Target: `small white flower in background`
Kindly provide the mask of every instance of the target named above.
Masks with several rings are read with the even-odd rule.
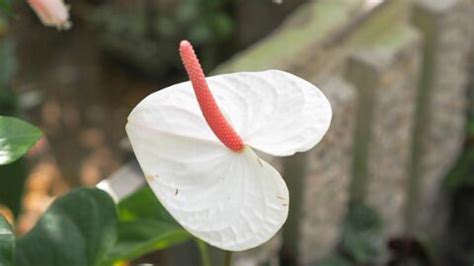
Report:
[[[274,2],[272,3],[278,4],[282,4],[283,2],[283,0],[271,0]]]
[[[69,20],[69,7],[65,4],[63,0],[28,0],[28,2],[31,7],[35,12],[45,26],[50,26],[55,27],[60,30],[66,30],[70,28],[72,24]]]
[[[261,245],[275,235],[287,218],[289,203],[289,193],[286,185],[280,174],[269,164],[260,158],[253,149],[275,156],[286,156],[309,150],[320,141],[328,129],[332,114],[329,102],[320,90],[307,81],[286,72],[274,70],[262,72],[243,72],[206,78],[189,42],[183,41],[180,46],[181,56],[191,82],[180,83],[151,94],[139,103],[129,115],[126,130],[136,156],[150,186],[159,200],[174,218],[190,233],[214,246],[231,251],[241,251]]]

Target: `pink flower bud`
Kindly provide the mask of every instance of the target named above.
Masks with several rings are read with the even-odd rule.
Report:
[[[70,28],[72,24],[69,20],[69,7],[65,5],[64,0],[28,0],[28,3],[38,16],[43,24],[46,26],[51,26],[55,27],[60,30],[66,30]]]

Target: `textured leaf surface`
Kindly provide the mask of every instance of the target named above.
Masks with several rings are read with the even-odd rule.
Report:
[[[188,241],[192,236],[179,226],[168,223],[150,219],[140,219],[142,220],[131,222],[123,222],[119,223],[118,234],[119,239],[117,243],[109,253],[108,256],[112,261],[119,260],[131,260],[136,259],[148,253],[159,250],[168,248],[175,245]]]
[[[150,188],[146,187],[120,202],[118,207],[119,215],[118,240],[116,244],[108,254],[108,261],[127,260],[133,260],[150,252],[170,247],[188,241],[192,236],[178,224],[168,213],[156,198]]]
[[[0,266],[9,266],[14,265],[14,256],[15,240],[15,236],[9,224],[6,220],[1,214],[0,216]]]
[[[117,216],[113,200],[104,192],[97,189],[77,189],[56,200],[41,218],[31,231],[17,241],[16,258],[17,266],[37,266],[41,265],[56,266],[69,266],[100,265],[105,256],[115,243],[116,239]]]
[[[10,163],[16,160],[22,156],[38,141],[42,134],[40,130],[28,123],[16,118],[10,117],[0,116],[0,165]]]

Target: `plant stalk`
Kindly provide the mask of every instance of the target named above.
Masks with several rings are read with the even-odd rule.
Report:
[[[230,251],[225,251],[224,265],[227,266],[231,266],[232,258],[232,252]]]
[[[210,258],[209,251],[207,244],[203,241],[199,239],[196,238],[195,240],[200,254],[201,260],[201,265],[204,266],[211,266],[211,262]]]

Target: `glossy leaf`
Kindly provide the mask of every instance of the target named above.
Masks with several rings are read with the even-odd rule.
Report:
[[[142,220],[131,222],[120,222],[118,232],[119,240],[108,255],[113,261],[118,260],[132,260],[140,257],[148,253],[159,250],[168,248],[177,244],[183,243],[191,238],[190,234],[180,227],[166,222],[161,222],[157,220],[147,219],[142,219]]]
[[[28,123],[16,118],[3,116],[0,116],[0,165],[7,164],[12,162],[16,160],[22,156],[38,141],[42,134],[40,130],[34,126]]]
[[[117,243],[108,255],[108,261],[127,260],[133,260],[153,251],[164,249],[188,241],[192,236],[180,226],[168,213],[156,198],[150,189],[146,187],[120,202],[118,208],[119,216],[118,239]]]
[[[156,198],[156,197],[148,186],[145,187],[121,201],[118,205],[118,212],[120,221],[124,221],[128,222],[133,221],[140,219],[152,219],[160,221],[165,222],[179,226],[177,222],[173,218],[166,210]]]
[[[41,218],[34,228],[17,242],[16,257],[17,266],[31,266],[35,265],[64,266],[102,265],[105,255],[116,242],[117,215],[113,201],[105,192],[97,189],[83,189],[75,190],[56,200]]]
[[[0,265],[3,266],[7,266],[14,265],[14,256],[15,240],[15,236],[8,222],[1,214],[0,216]]]

